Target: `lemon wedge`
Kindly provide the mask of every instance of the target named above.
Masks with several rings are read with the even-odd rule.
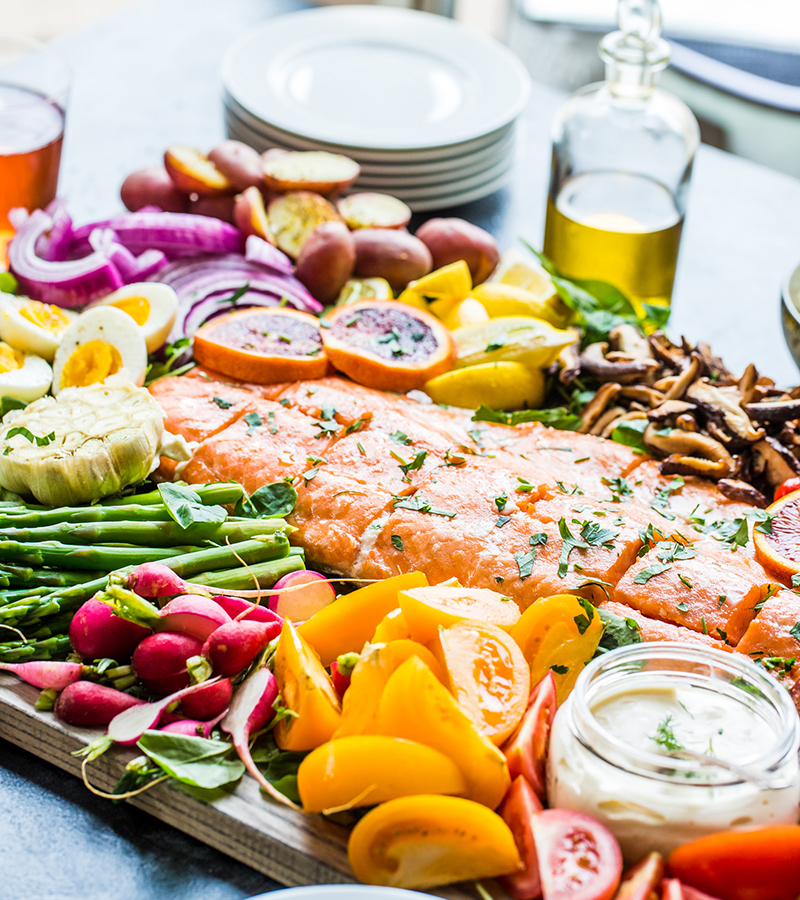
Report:
[[[520,362],[535,368],[545,368],[556,360],[561,350],[573,343],[578,335],[573,329],[557,329],[544,320],[528,316],[501,316],[484,323],[462,327],[454,330],[452,334],[457,346],[457,369],[492,362],[509,361]]]
[[[474,287],[470,296],[482,305],[490,318],[514,315],[528,315],[543,319],[558,327],[565,327],[570,322],[570,311],[558,297],[555,287],[551,282],[538,293],[511,284],[488,282]]]
[[[538,295],[554,288],[551,278],[545,269],[534,259],[532,255],[513,246],[502,255],[497,267],[489,280],[490,283],[500,283],[522,288]]]
[[[443,325],[452,330],[471,325],[481,324],[489,321],[490,316],[482,303],[470,296],[462,301],[450,312],[441,319]]]
[[[545,396],[545,379],[542,370],[530,368],[520,362],[493,362],[450,371],[427,382],[423,388],[434,402],[465,408],[474,409],[483,403],[496,410],[508,410],[540,407]]]
[[[382,278],[351,279],[346,282],[337,299],[335,306],[347,306],[368,299],[391,300],[394,296],[388,281]]]

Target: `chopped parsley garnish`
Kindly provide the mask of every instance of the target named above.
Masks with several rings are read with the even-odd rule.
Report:
[[[566,407],[559,407],[547,409],[523,410],[509,413],[492,409],[481,403],[471,420],[478,422],[483,421],[512,426],[529,422],[539,422],[545,425],[562,430],[574,431],[581,425],[581,419],[578,415],[572,414]],[[564,449],[571,452],[571,448],[539,448],[543,449]]]
[[[390,539],[392,544],[398,551],[403,552],[405,550],[402,538],[401,536],[396,534],[392,534]]]
[[[769,671],[778,671],[784,674],[788,674],[794,666],[797,660],[796,657],[786,658],[778,656],[764,657],[755,661],[760,664]]]
[[[503,510],[507,504],[508,500],[508,497],[506,493],[494,497],[494,502],[497,508],[498,512],[502,513]]]
[[[670,498],[671,494],[680,490],[685,484],[684,478],[677,476],[663,488],[656,491],[650,506],[668,520],[673,520],[677,517],[669,510],[671,509]]]
[[[21,426],[16,426],[9,429],[5,436],[6,441],[18,435],[23,437],[31,443],[35,442],[38,447],[47,446],[56,439],[55,430],[44,436],[35,435],[28,429]]]
[[[531,547],[530,551],[524,552],[521,551],[514,554],[514,558],[518,566],[520,579],[523,580],[531,575],[536,556],[537,547],[547,543],[548,537],[546,533],[541,532],[532,535],[529,540]]]
[[[504,516],[500,515],[495,523],[495,527],[502,528],[507,522],[511,521],[511,516]]]
[[[611,479],[604,477],[601,479],[602,483],[609,487],[612,493],[612,502],[620,502],[634,495],[631,487],[627,480],[623,477],[618,477]]]
[[[399,463],[399,467],[405,476],[408,476],[410,472],[421,469],[428,454],[426,450],[419,450],[410,461],[407,461],[397,454],[393,452],[391,454]]]
[[[550,668],[555,674],[564,675],[569,672],[569,667],[557,664],[555,664],[550,666]]]
[[[561,493],[569,496],[576,495],[583,495],[584,491],[577,485],[573,485],[571,490],[567,489],[562,481],[556,481],[555,483]]]
[[[500,335],[488,343],[484,351],[488,353],[504,348],[507,339],[504,335]]]
[[[252,412],[244,415],[244,420],[247,424],[249,426],[246,432],[248,436],[252,436],[257,428],[263,424],[263,421],[260,415],[256,412]]]
[[[677,604],[677,609],[682,612],[688,612],[690,607],[689,606],[686,602],[682,601]]]
[[[269,428],[270,434],[276,434],[278,431],[278,427],[275,422],[275,415],[273,411],[269,411],[268,416]]]
[[[398,430],[390,434],[390,439],[394,442],[398,444],[405,445],[409,445],[412,443],[410,438],[404,433]]]
[[[356,446],[361,454],[365,456],[366,455],[366,451],[362,443],[359,441]]]
[[[682,574],[678,574],[678,577],[681,582],[688,590],[692,590],[693,586],[691,582]]]
[[[581,597],[575,597],[584,610],[587,615],[579,615],[574,617],[574,621],[579,632],[582,636],[589,627],[594,618],[595,612],[594,608],[589,601]]]
[[[645,584],[652,578],[665,572],[671,567],[671,563],[657,563],[642,570],[635,575],[633,580],[635,584]]]
[[[800,620],[790,629],[789,633],[794,639],[800,641]]]
[[[459,466],[464,465],[466,461],[465,457],[451,452],[449,448],[445,452],[444,461],[447,466]]]
[[[318,474],[320,468],[316,467],[309,470],[303,474],[304,481],[306,485]]]
[[[584,521],[581,528],[580,537],[574,536],[570,531],[565,519],[563,517],[558,521],[559,532],[563,541],[558,570],[559,577],[565,578],[568,570],[568,559],[572,549],[588,549],[592,546],[603,546],[607,549],[613,549],[611,542],[617,538],[618,533],[612,529],[604,528],[600,523]],[[578,520],[573,519],[574,524],[581,524]]]
[[[431,506],[430,502],[418,495],[409,498],[394,496],[394,509],[405,509],[417,511],[434,515],[438,515],[450,518],[456,517],[457,513],[452,511],[436,508]]]
[[[217,396],[213,396],[212,401],[221,409],[227,409],[231,408],[234,404],[233,402],[225,400],[224,398]]]
[[[372,415],[370,414],[366,414],[345,427],[344,432],[345,436],[360,430],[371,421]]]
[[[672,723],[674,718],[668,715],[657,727],[656,734],[650,738],[657,744],[663,747],[670,752],[683,750],[684,746],[676,739]]]
[[[701,618],[701,623],[704,635],[708,635],[707,625],[706,624],[705,618],[703,615]]]
[[[519,484],[516,489],[517,492],[524,493],[529,493],[535,490],[536,486],[531,483],[525,478],[521,476],[517,476],[517,480]]]

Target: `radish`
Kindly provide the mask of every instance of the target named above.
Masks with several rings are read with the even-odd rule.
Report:
[[[11,672],[24,681],[38,688],[59,691],[76,682],[82,677],[84,670],[83,664],[78,663],[51,661],[33,661],[22,663],[0,663],[0,669]]]
[[[282,617],[297,623],[303,622],[312,617],[315,613],[334,602],[336,595],[328,580],[318,573],[307,570],[303,570],[290,573],[280,578],[274,587],[274,594],[270,595],[269,606]]]
[[[161,563],[151,562],[138,565],[129,575],[127,579],[127,586],[141,597],[156,598],[174,596],[193,591],[196,587],[182,579],[171,569]]]
[[[267,606],[253,603],[243,598],[227,596],[216,596],[212,598],[231,618],[241,618],[249,621],[276,622],[282,623],[281,617]]]
[[[351,682],[351,676],[354,668],[359,659],[359,654],[353,652],[351,653],[342,654],[330,665],[331,681],[341,701]]]
[[[219,723],[225,712],[224,712],[209,721],[201,721],[194,719],[183,719],[168,724],[159,729],[161,731],[186,735],[191,736],[201,736],[209,738],[214,727]]]
[[[160,695],[170,694],[189,685],[190,678],[187,668],[186,660],[201,653],[203,646],[202,641],[188,635],[160,632],[144,639],[137,647],[133,654],[132,663],[134,672],[147,688]]]
[[[222,715],[229,707],[233,691],[233,687],[229,678],[224,678],[214,683],[208,683],[186,698],[181,702],[180,711],[191,719],[207,720]]]
[[[132,707],[143,705],[142,700],[112,688],[87,681],[80,681],[69,685],[62,691],[56,702],[54,710],[57,717],[67,724],[83,727],[93,727],[106,726],[120,713]]]
[[[155,728],[166,709],[191,694],[214,683],[216,678],[208,681],[189,686],[157,701],[149,703],[144,703],[123,711],[114,717],[109,724],[107,735],[112,741],[125,745],[131,745],[136,743],[145,731]]]
[[[118,662],[127,662],[137,645],[151,633],[149,629],[121,618],[115,614],[110,606],[97,599],[90,599],[83,604],[74,615],[68,631],[70,642],[75,652],[84,659],[91,661],[98,659],[112,659]]]
[[[273,639],[280,635],[281,625],[280,621],[266,622],[235,620],[221,626],[209,636],[202,648],[202,653],[211,663],[215,675],[231,677],[243,671]]]
[[[195,594],[184,594],[171,600],[161,609],[159,630],[187,635],[204,642],[219,626],[231,621],[231,617],[221,606],[209,598]]]
[[[250,749],[251,736],[266,726],[274,717],[274,704],[278,696],[278,684],[273,674],[268,668],[260,668],[251,674],[236,690],[229,710],[221,722],[221,729],[230,735],[235,748],[246,769],[268,794],[276,800],[297,809],[295,804],[273,787],[264,777],[253,761]]]

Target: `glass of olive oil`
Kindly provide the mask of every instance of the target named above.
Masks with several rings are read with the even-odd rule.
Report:
[[[656,87],[657,74],[668,64],[669,46],[660,36],[660,13],[657,0],[618,0],[619,31],[604,37],[599,50],[606,64],[606,81],[580,89],[567,100],[554,122],[552,172],[545,227],[544,252],[567,278],[604,280],[621,290],[642,313],[642,304],[668,305],[671,299],[692,165],[699,140],[699,128],[694,116],[681,100]]]

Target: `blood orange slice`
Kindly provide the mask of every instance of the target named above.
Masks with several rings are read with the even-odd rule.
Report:
[[[388,301],[363,301],[352,305],[335,309],[322,321],[322,340],[332,365],[360,384],[379,389],[400,392],[420,387],[432,378],[452,368],[456,354],[455,344],[448,330],[433,315],[403,303]]]
[[[319,320],[314,316],[291,309],[249,308],[216,318],[199,329],[194,336],[194,356],[202,365],[228,376],[247,381],[265,384],[319,378],[326,374],[328,363],[320,335]]]
[[[793,575],[800,573],[800,491],[795,491],[777,500],[767,508],[766,512],[771,515],[771,533],[767,533],[754,528],[753,537],[756,558],[769,570],[790,580]]]

